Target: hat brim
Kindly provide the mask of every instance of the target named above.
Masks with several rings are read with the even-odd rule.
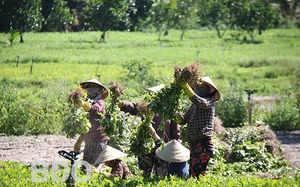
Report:
[[[155,152],[156,156],[161,159],[165,161],[175,163],[179,163],[184,162],[190,159],[190,151],[179,142],[176,140],[172,140],[164,145],[162,148],[162,146],[158,148]]]
[[[212,88],[216,91],[216,92],[213,97],[212,99],[213,101],[217,101],[221,98],[221,94],[220,92],[213,82],[210,78],[211,77],[202,77],[201,79],[201,83],[211,87]]]
[[[145,88],[145,90],[153,92],[155,92],[155,93],[161,90],[165,85],[163,84],[161,85],[160,85],[148,88]]]
[[[96,164],[102,163],[113,160],[123,157],[127,156],[128,155],[108,145],[106,147],[101,153],[98,157],[95,163]]]
[[[96,79],[92,79],[90,80],[84,81],[80,83],[80,86],[85,89],[87,88],[85,87],[89,84],[93,84],[99,86],[103,93],[102,94],[101,99],[103,100],[107,98],[108,96],[108,91],[104,85],[97,80]]]

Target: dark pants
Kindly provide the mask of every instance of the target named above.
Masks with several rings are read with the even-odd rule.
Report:
[[[210,137],[209,137],[201,139],[190,142],[189,141],[190,149],[190,158],[189,162],[190,168],[189,167],[190,172],[189,172],[192,177],[198,178],[200,174],[204,176],[206,175],[206,172],[209,160],[213,156],[214,148],[213,144]]]
[[[143,170],[143,177],[147,178],[151,176],[152,172],[153,173],[157,176],[164,178],[167,174],[168,166],[168,162],[166,162],[158,158],[154,153],[150,153],[150,154],[138,156],[138,163],[139,169]]]

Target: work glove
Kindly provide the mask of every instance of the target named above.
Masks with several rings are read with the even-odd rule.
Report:
[[[153,140],[156,142],[156,141],[160,140],[160,138],[157,134],[155,130],[151,124],[147,126],[149,131],[151,135]]]
[[[84,136],[82,135],[80,135],[77,140],[74,146],[74,151],[80,151],[82,142],[84,141]]]
[[[174,121],[179,124],[182,122],[182,118],[181,114],[177,113],[176,112]]]
[[[189,98],[193,96],[194,95],[195,95],[194,91],[193,90],[188,84],[188,83],[184,81],[180,81],[179,84],[181,86],[185,93]]]
[[[79,99],[76,103],[78,107],[83,107],[84,110],[88,112],[89,111],[91,110],[91,104],[88,102],[86,102],[81,99]]]
[[[121,108],[126,104],[122,101],[121,102],[118,98],[117,103],[120,109]]]

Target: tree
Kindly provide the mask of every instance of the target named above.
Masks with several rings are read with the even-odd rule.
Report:
[[[171,29],[173,27],[174,21],[174,11],[176,7],[176,0],[169,0],[171,1],[165,0],[154,0],[154,2],[150,11],[150,15],[149,18],[152,25],[156,28],[156,32],[160,33],[159,34],[159,40],[162,33],[164,30],[164,35],[167,35],[170,28]]]
[[[272,6],[264,1],[260,0],[245,0],[243,4],[240,4],[239,8],[235,8],[236,12],[234,12],[235,20],[235,26],[240,30],[245,31],[250,35],[252,42],[254,39],[255,30],[259,31],[258,32],[258,34],[263,34],[261,33],[272,26],[275,18],[275,13],[272,8]]]
[[[111,29],[117,28],[120,24],[127,24],[127,18],[128,18],[127,14],[128,4],[127,0],[89,0],[89,5],[87,9],[85,11],[86,15],[88,15],[89,26],[96,30],[102,30],[101,41],[105,43],[105,36],[107,31]]]
[[[64,0],[53,0],[53,5],[51,5],[51,10],[47,10],[50,11],[45,14],[48,16],[43,16],[44,18],[42,21],[42,26],[41,31],[63,31],[70,30],[72,29],[68,27],[73,24],[73,17],[70,12],[68,6],[67,8],[66,4]]]
[[[41,3],[42,3],[42,7],[41,12],[43,16],[44,19],[42,21],[41,31],[47,31],[48,29],[46,27],[46,21],[48,18],[51,12],[51,11],[54,6],[54,0],[42,0]]]
[[[73,25],[72,30],[75,31],[79,31],[89,29],[85,26],[87,25],[85,12],[84,11],[88,5],[88,0],[63,0],[66,2],[66,6],[68,6],[71,14],[73,16],[74,22],[73,20]]]
[[[152,0],[137,0],[133,1],[129,1],[129,6],[128,10],[127,10],[130,21],[130,23],[129,27],[130,31],[134,31],[141,30],[144,24],[144,22],[148,16],[149,14],[149,12],[152,6]]]
[[[0,15],[1,19],[0,24],[0,31],[3,32],[7,32],[11,30],[19,31],[20,35],[20,42],[24,42],[22,33],[26,32],[27,31],[34,31],[39,30],[40,26],[39,22],[41,17],[40,12],[39,10],[41,5],[40,3],[35,1],[36,0],[2,0],[0,4]]]
[[[174,11],[175,17],[174,15],[175,21],[174,21],[176,24],[174,26],[182,31],[180,38],[182,41],[186,30],[190,28],[193,22],[195,22],[195,19],[194,19],[197,9],[196,5],[195,7],[196,0],[177,0],[176,4],[177,2],[175,13]]]
[[[230,11],[232,5],[230,1],[226,0],[200,0],[198,3],[198,11],[199,21],[200,25],[209,27],[212,26],[217,32],[219,38],[222,38],[225,34],[228,29],[232,26],[233,22],[233,16]]]

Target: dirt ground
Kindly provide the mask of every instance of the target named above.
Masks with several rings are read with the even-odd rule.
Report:
[[[32,163],[34,161],[38,161],[45,162],[50,164],[56,161],[67,160],[59,155],[57,151],[64,150],[68,152],[73,150],[73,146],[77,139],[69,139],[62,135],[39,135],[37,136],[0,136],[0,160],[7,160],[21,162],[28,164]],[[82,154],[80,154],[79,158],[82,158]]]
[[[73,146],[77,139],[69,139],[64,136],[60,135],[40,135],[38,136],[0,136],[0,160],[7,160],[20,162],[28,164],[32,163],[34,161],[39,161],[48,163],[65,160],[64,158],[58,155],[58,151],[62,150],[69,151],[73,150]],[[281,142],[285,152],[285,157],[293,168],[300,168],[300,131],[294,131],[289,133],[275,132],[278,138]],[[82,154],[80,154],[79,158],[82,158]]]
[[[289,162],[291,167],[296,168],[300,168],[300,131],[294,131],[290,132],[275,132],[276,135],[278,139],[281,143],[284,150],[284,156]]]

